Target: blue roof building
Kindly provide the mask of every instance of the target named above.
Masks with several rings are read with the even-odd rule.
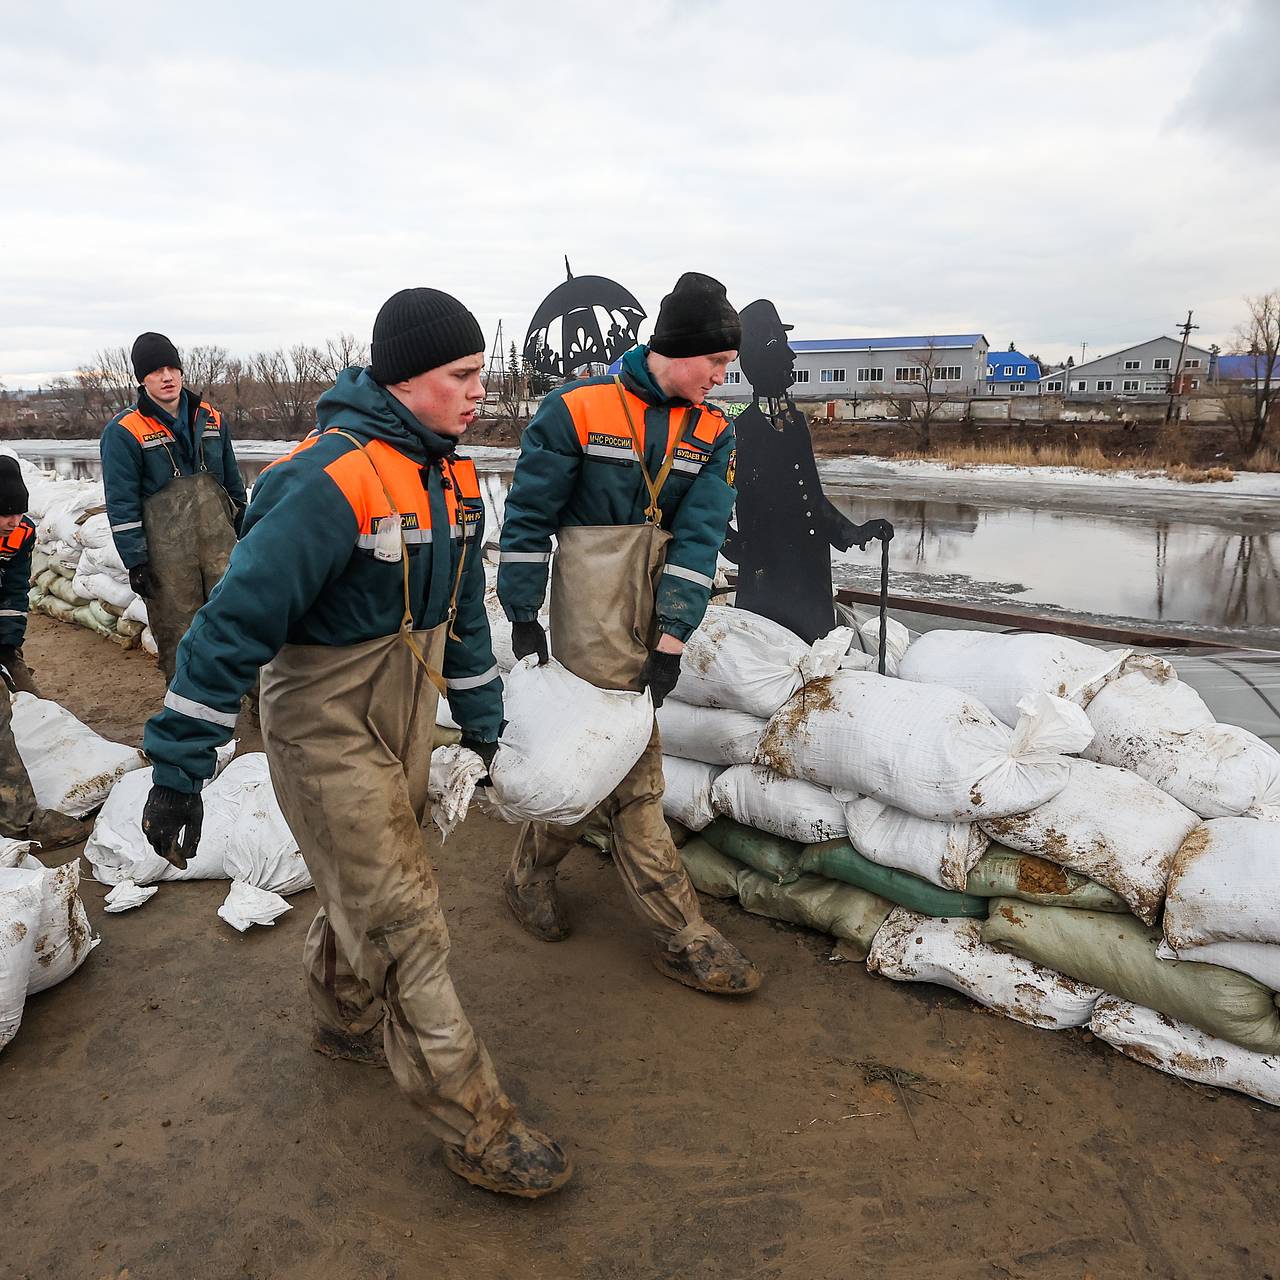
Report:
[[[990,351],[987,356],[986,381],[988,393],[996,395],[1038,394],[1040,387],[1041,370],[1038,363],[1017,350],[1011,343],[1008,351]]]

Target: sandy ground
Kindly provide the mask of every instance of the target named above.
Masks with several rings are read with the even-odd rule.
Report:
[[[573,1151],[578,1176],[565,1192],[543,1203],[510,1202],[463,1185],[444,1169],[433,1141],[384,1073],[313,1054],[298,955],[314,904],[308,891],[274,927],[239,936],[214,916],[226,882],[165,885],[145,908],[120,916],[102,914],[103,887],[87,880],[83,897],[104,940],[73,979],[29,1001],[20,1033],[0,1057],[0,1132],[4,1139],[0,1276],[151,1280],[173,1277],[398,1278],[855,1277],[1280,1277],[1277,1114],[1242,1097],[1189,1086],[1128,1061],[1082,1032],[1039,1032],[996,1017],[939,988],[893,984],[831,957],[830,940],[708,901],[706,913],[765,968],[767,983],[749,1002],[716,1001],[663,980],[652,968],[608,862],[583,851],[561,877],[578,930],[557,946],[533,942],[509,919],[498,889],[512,831],[475,818],[442,849],[432,842],[454,939],[452,974],[513,1098]],[[99,730],[134,743],[163,690],[154,664],[71,627],[35,617],[27,649],[46,690]],[[880,1079],[891,1067],[913,1086]]]

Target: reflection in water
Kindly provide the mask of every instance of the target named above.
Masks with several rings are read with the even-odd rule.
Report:
[[[948,599],[1065,609],[1091,615],[1213,627],[1280,628],[1280,576],[1276,573],[1280,536],[1260,521],[1242,521],[1235,530],[1202,523],[940,501],[831,495],[836,506],[857,524],[874,517],[890,518],[897,532],[891,544],[891,566],[905,595],[945,595]],[[30,460],[68,478],[99,478],[97,451],[86,444],[83,456],[51,455]],[[510,470],[480,470],[491,540],[502,520]],[[834,552],[836,581],[867,581],[878,569],[875,543],[868,551]],[[251,485],[270,459],[240,459],[246,483]]]

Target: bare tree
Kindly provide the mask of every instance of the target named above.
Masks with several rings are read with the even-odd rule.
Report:
[[[931,442],[931,426],[947,396],[947,391],[944,383],[950,380],[943,376],[946,371],[943,360],[949,358],[947,353],[939,351],[931,340],[922,354],[917,359],[919,377],[911,379],[918,382],[920,391],[912,400],[912,420],[922,449],[929,449]]]
[[[184,384],[197,394],[205,394],[224,383],[229,357],[225,348],[214,345],[202,345],[189,348],[182,355]]]
[[[333,338],[327,339],[324,351],[316,351],[316,374],[319,381],[335,382],[338,376],[344,369],[355,366],[364,366],[369,363],[370,355],[368,346],[352,334],[344,332]]]
[[[254,376],[260,385],[270,420],[276,423],[284,438],[300,438],[313,425],[314,405],[320,388],[321,366],[324,356],[315,348],[301,343],[289,348],[257,353],[252,358]]]
[[[1280,288],[1246,299],[1247,319],[1234,331],[1234,353],[1252,357],[1251,377],[1238,383],[1221,384],[1217,400],[1235,435],[1241,454],[1248,458],[1261,447],[1269,427],[1280,414]]]

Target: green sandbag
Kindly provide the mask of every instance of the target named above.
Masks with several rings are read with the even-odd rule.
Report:
[[[802,847],[799,843],[743,825],[730,818],[722,816],[716,819],[699,834],[721,853],[770,878],[776,883],[785,884],[795,881],[801,873],[799,863]]]
[[[114,626],[109,627],[103,624],[88,603],[72,609],[71,619],[79,625],[102,636],[115,636],[115,630]]]
[[[50,583],[57,579],[59,575],[52,567],[47,567],[41,573],[36,576],[35,583],[43,593],[48,594]]]
[[[48,594],[40,602],[41,610],[50,616],[68,622],[74,621],[73,616],[76,607],[53,594]]]
[[[1023,854],[999,844],[993,844],[968,874],[966,893],[982,897],[1009,897],[1048,906],[1059,906],[1114,913],[1129,913],[1128,903],[1113,891],[1082,875],[1030,854]]]
[[[759,872],[743,869],[738,878],[738,896],[741,904],[748,912],[805,926],[831,935],[848,943],[853,958],[864,960],[869,952],[873,936],[891,913],[894,904],[881,897],[837,880],[806,874],[787,884],[778,884]]]
[[[118,617],[112,614],[106,609],[101,601],[94,599],[89,602],[88,608],[97,622],[109,631],[114,632],[118,629]]]
[[[87,606],[88,601],[82,597],[78,596],[74,590],[70,579],[60,577],[55,575],[48,585],[47,589],[50,594],[65,602],[75,607]]]
[[[142,632],[145,628],[144,624],[135,620],[118,617],[116,621],[116,631],[120,634],[131,638],[140,637]]]
[[[986,898],[942,888],[907,872],[875,863],[861,855],[847,839],[826,841],[808,846],[802,852],[800,866],[802,872],[826,877],[853,885],[919,913],[935,917],[986,918],[988,906]]]
[[[757,873],[750,872],[741,864],[721,853],[700,836],[694,834],[680,847],[680,855],[691,880],[698,891],[719,898],[737,898],[739,878],[744,875]]]
[[[1240,1046],[1264,1054],[1280,1053],[1280,1015],[1270,991],[1246,975],[1216,965],[1158,959],[1155,951],[1162,937],[1159,929],[1146,926],[1137,917],[1031,904],[1008,898],[992,899],[990,916],[982,929],[983,941],[996,946]]]

